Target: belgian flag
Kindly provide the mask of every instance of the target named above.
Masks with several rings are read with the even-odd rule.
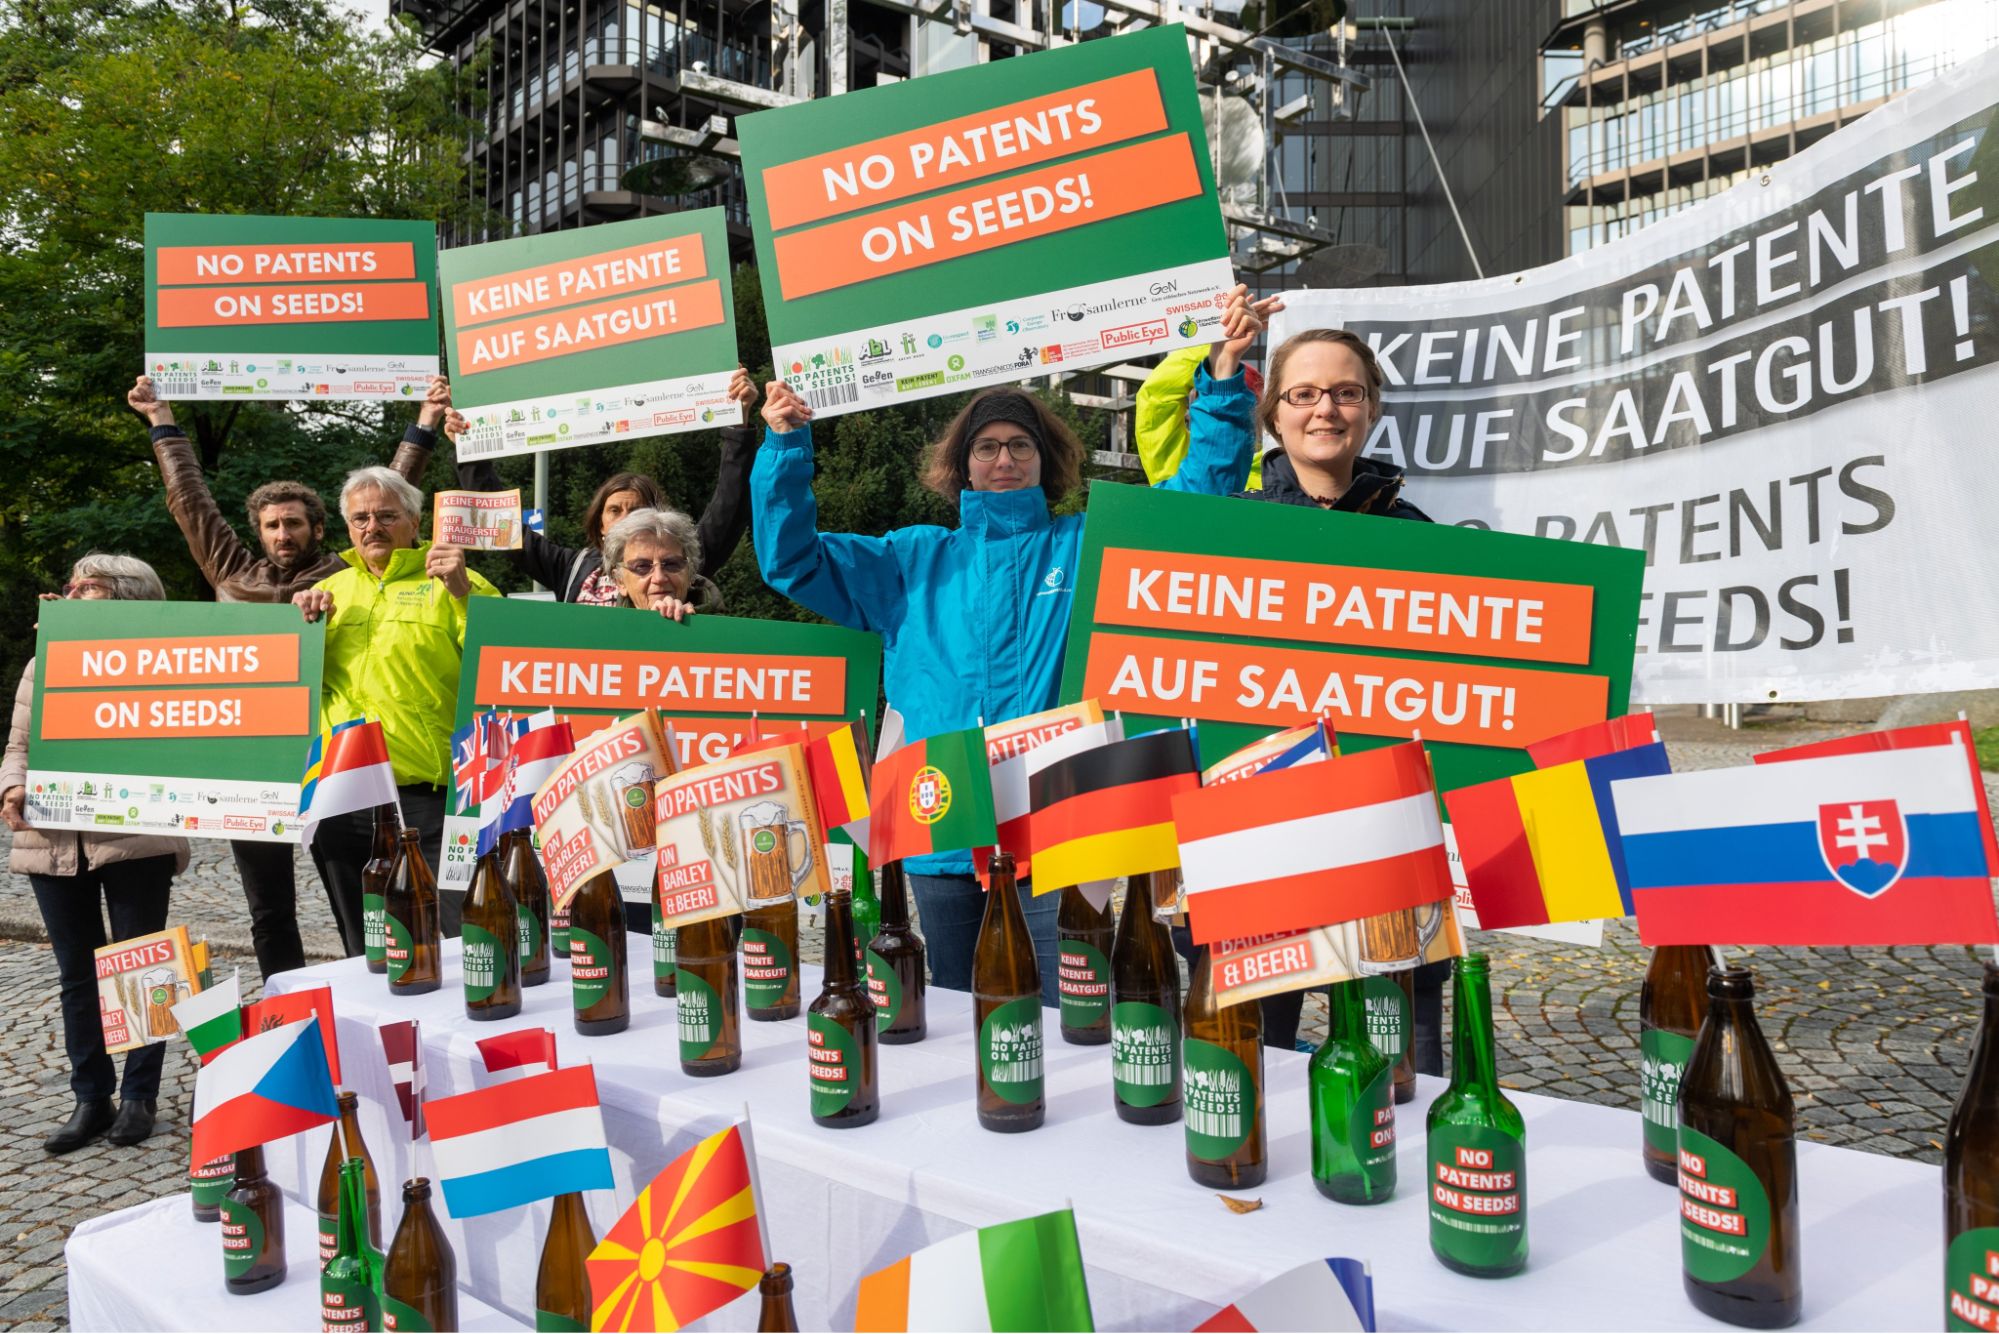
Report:
[[[934,736],[905,746],[877,762],[873,769],[868,858],[874,867],[905,858],[993,845],[997,838],[994,802],[983,728],[974,728]]]
[[[1178,867],[1180,854],[1171,810],[1174,795],[1199,789],[1199,762],[1192,728],[1152,732],[1060,759],[1029,777],[1031,853],[1036,893],[1099,880]]]

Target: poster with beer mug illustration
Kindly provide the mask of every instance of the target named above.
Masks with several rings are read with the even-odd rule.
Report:
[[[825,894],[830,878],[825,852],[826,832],[810,787],[802,748],[794,744],[727,758],[665,775],[655,786],[658,902],[662,927],[673,928],[791,899]]]
[[[761,801],[739,810],[737,817],[744,849],[748,895],[753,903],[763,904],[790,897],[813,869],[813,845],[807,822],[792,818],[789,807],[774,801]],[[798,846],[794,852],[792,842],[795,837]]]

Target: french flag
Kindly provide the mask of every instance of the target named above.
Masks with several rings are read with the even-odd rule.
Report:
[[[191,1166],[197,1167],[213,1159],[331,1122],[338,1118],[338,1107],[317,1022],[308,1017],[250,1036],[225,1048],[197,1071],[193,1110]]]
[[[574,1191],[615,1187],[593,1067],[581,1065],[528,1077],[473,1092],[425,1102],[424,1113],[447,1211],[457,1220],[485,1214]]]
[[[342,726],[326,737],[317,777],[306,794],[300,814],[302,843],[309,848],[321,820],[398,802],[396,783],[380,722],[371,720]]]
[[[1622,780],[1610,784],[1642,943],[1843,946],[1999,943],[1983,828],[1983,806],[1959,744],[1944,744]]]

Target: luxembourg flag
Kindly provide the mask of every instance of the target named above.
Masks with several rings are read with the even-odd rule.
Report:
[[[592,1066],[580,1065],[424,1103],[424,1117],[448,1214],[461,1220],[573,1191],[615,1187]]]
[[[398,802],[395,780],[380,722],[371,720],[345,723],[324,739],[323,749],[317,739],[313,748],[320,753],[317,775],[313,778],[310,758],[308,765],[309,780],[301,796],[301,836],[303,845],[310,847],[320,821],[332,817]]]
[[[1960,745],[1945,744],[1623,780],[1611,784],[1642,943],[1829,946],[1999,943],[1982,823],[1982,807]]]
[[[227,1046],[198,1070],[194,1095],[191,1167],[197,1167],[219,1157],[337,1120],[338,1107],[317,1022],[309,1017],[257,1034]]]

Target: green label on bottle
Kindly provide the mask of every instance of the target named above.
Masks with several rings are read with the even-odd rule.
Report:
[[[997,1006],[981,1024],[978,1055],[985,1082],[1001,1099],[1014,1104],[1029,1104],[1043,1096],[1043,1056],[1042,1009],[1038,994],[1009,1001]]]
[[[322,1334],[364,1334],[381,1323],[377,1315],[375,1293],[372,1287],[363,1282],[334,1278],[322,1273],[321,1278]]]
[[[903,988],[898,974],[892,965],[872,950],[866,952],[866,974],[868,991],[876,1010],[878,1030],[894,1027],[902,1014]]]
[[[1677,1144],[1683,1263],[1688,1275],[1709,1283],[1727,1283],[1740,1277],[1759,1264],[1769,1245],[1771,1218],[1767,1192],[1750,1167],[1719,1142],[1682,1125]]]
[[[369,963],[379,963],[385,959],[385,896],[377,893],[364,893],[362,897],[365,954]]]
[[[518,903],[516,909],[516,916],[520,957],[524,966],[533,956],[542,937],[542,924],[531,907],[524,903]]]
[[[1946,1329],[1952,1331],[1999,1331],[1999,1228],[1973,1228],[1959,1234],[1949,1241],[1946,1258]]]
[[[1110,1008],[1110,963],[1101,951],[1083,940],[1064,939],[1059,942],[1060,959],[1058,982],[1060,1023],[1067,1028],[1084,1029],[1098,1027],[1104,1022]]]
[[[664,979],[672,976],[676,968],[675,958],[677,931],[666,925],[656,895],[652,910],[652,951],[655,979]]]
[[[1163,1006],[1144,1002],[1119,1002],[1112,1008],[1112,1068],[1115,1098],[1130,1107],[1153,1107],[1175,1097],[1180,1080],[1180,1036],[1177,1018]]]
[[[1348,1121],[1348,1142],[1355,1161],[1363,1172],[1372,1177],[1394,1164],[1396,1138],[1393,1093],[1393,1066],[1384,1068],[1362,1089]]]
[[[1185,1039],[1182,1052],[1184,1114],[1188,1152],[1201,1161],[1219,1162],[1245,1145],[1254,1130],[1257,1111],[1257,1091],[1254,1076],[1243,1061],[1226,1047],[1192,1037]]]
[[[488,1001],[502,979],[505,963],[504,947],[500,939],[490,932],[468,921],[462,924],[462,964],[465,999],[469,1003]]]
[[[330,1261],[337,1252],[338,1242],[338,1223],[337,1214],[318,1213],[318,1268],[323,1272]]]
[[[810,1013],[808,1017],[808,1071],[810,1082],[811,1113],[816,1117],[828,1116],[847,1108],[857,1091],[860,1077],[860,1043],[844,1026],[818,1013]]]
[[[218,1208],[234,1181],[234,1154],[222,1156],[192,1169],[188,1174],[188,1184],[195,1204],[204,1209]]]
[[[612,986],[613,958],[610,947],[601,937],[573,925],[570,932],[570,957],[574,1008],[579,1011],[587,1009],[604,998]]]
[[[754,1009],[772,1008],[783,1004],[792,985],[794,961],[791,950],[781,938],[773,933],[746,927],[741,936],[743,986],[747,1005]]]
[[[538,1334],[588,1334],[590,1327],[587,1321],[579,1321],[565,1315],[537,1308],[535,1315],[535,1329]]]
[[[384,1330],[397,1332],[412,1331],[422,1334],[428,1334],[434,1328],[422,1313],[395,1298],[384,1295],[382,1299],[382,1322]]]
[[[691,1062],[704,1058],[722,1037],[721,1001],[717,991],[698,975],[685,968],[677,968],[676,973],[676,1006],[681,1060]]]
[[[568,912],[559,910],[552,913],[550,925],[551,958],[568,958],[570,954],[570,921]]]
[[[1434,1123],[1428,1133],[1430,1237],[1434,1250],[1471,1269],[1498,1270],[1516,1267],[1524,1258],[1526,1239],[1525,1145],[1494,1127]]]
[[[1393,1063],[1399,1063],[1409,1052],[1412,1039],[1409,998],[1398,983],[1390,977],[1375,975],[1366,978],[1362,986],[1365,1002],[1367,1034],[1374,1047]]]
[[[264,1246],[265,1228],[255,1210],[234,1200],[226,1199],[221,1204],[221,1236],[226,1279],[242,1278],[255,1264]]]
[[[414,960],[411,932],[400,920],[384,912],[385,954],[388,981],[392,984],[399,983],[411,968]]]
[[[1641,1111],[1644,1145],[1655,1152],[1671,1156],[1677,1152],[1678,1115],[1677,1100],[1681,1079],[1695,1044],[1694,1039],[1661,1029],[1648,1029],[1641,1035]]]

